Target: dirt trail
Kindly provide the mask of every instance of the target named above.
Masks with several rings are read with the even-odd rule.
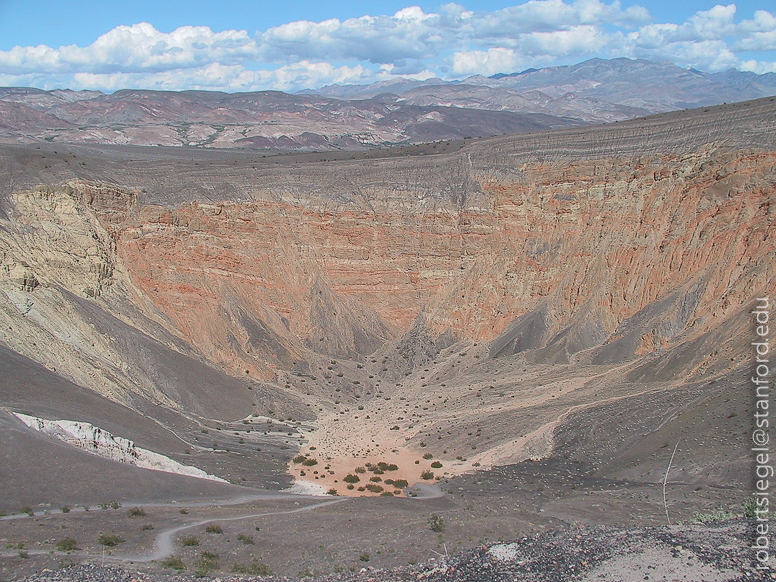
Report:
[[[122,562],[136,562],[145,563],[166,558],[173,553],[175,535],[185,530],[211,523],[236,521],[248,519],[278,515],[292,514],[309,511],[322,507],[339,503],[347,500],[347,498],[337,498],[290,510],[246,514],[227,518],[211,518],[164,530],[156,536],[153,553],[145,556],[130,555],[118,556],[112,556],[112,560]]]

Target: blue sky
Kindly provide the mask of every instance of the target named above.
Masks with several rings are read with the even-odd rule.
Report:
[[[334,83],[365,83],[402,77],[454,79],[577,62],[597,56],[665,60],[711,72],[734,68],[759,73],[776,72],[776,6],[772,0],[755,0],[718,4],[703,0],[622,2],[603,0],[460,0],[456,3],[397,1],[348,2],[324,0],[293,2],[187,0],[81,1],[77,2],[0,0],[0,85],[112,90],[128,87],[167,89],[214,89],[232,91],[272,89],[291,91]]]

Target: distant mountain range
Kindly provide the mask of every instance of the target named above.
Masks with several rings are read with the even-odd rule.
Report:
[[[390,145],[540,131],[623,120],[660,112],[747,100],[776,94],[776,73],[760,75],[733,70],[712,74],[680,68],[672,63],[623,59],[592,59],[576,65],[527,70],[517,73],[470,77],[462,81],[447,82],[436,79],[420,81],[402,79],[365,85],[335,85],[294,94],[272,91],[228,94],[223,92],[122,90],[108,95],[97,91],[45,90],[30,88],[0,88],[0,143],[54,142],[249,148],[270,152],[285,151],[352,150]]]

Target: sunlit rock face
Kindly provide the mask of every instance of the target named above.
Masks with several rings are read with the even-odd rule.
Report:
[[[314,354],[359,360],[409,332],[420,317],[431,342],[441,337],[491,342],[491,357],[531,350],[544,360],[558,362],[581,357],[611,364],[666,349],[714,330],[755,296],[773,289],[772,203],[776,153],[761,149],[724,147],[719,140],[674,154],[678,146],[648,122],[593,135],[590,150],[563,155],[563,139],[536,138],[531,150],[525,139],[475,144],[455,154],[432,158],[343,162],[293,168],[285,179],[275,170],[250,167],[230,171],[241,175],[240,194],[167,204],[164,199],[181,200],[174,181],[186,167],[156,170],[152,191],[79,179],[15,193],[4,233],[3,283],[7,300],[23,311],[27,302],[52,293],[67,293],[108,304],[134,326],[149,321],[232,374],[270,379]],[[609,155],[618,148],[630,151],[641,141],[649,155]],[[569,151],[581,141],[575,134],[568,137]],[[714,119],[688,122],[692,129]],[[766,102],[765,115],[774,115]]]

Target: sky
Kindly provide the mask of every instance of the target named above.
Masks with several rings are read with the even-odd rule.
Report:
[[[733,68],[760,74],[776,71],[776,1],[752,0],[723,4],[701,0],[647,0],[640,2],[597,0],[462,0],[455,2],[305,0],[298,2],[251,0],[78,0],[0,0],[0,86],[28,86],[46,89],[91,89],[109,92],[124,88],[172,90],[197,89],[234,91],[276,90],[295,91],[338,83],[363,84],[400,78],[449,80],[576,63],[592,58],[639,58],[670,62],[709,73]]]

